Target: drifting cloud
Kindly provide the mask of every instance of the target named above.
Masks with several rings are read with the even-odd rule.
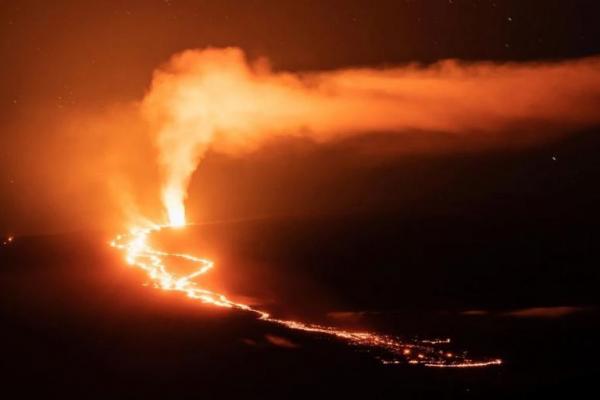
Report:
[[[538,307],[515,310],[502,314],[503,316],[523,318],[558,318],[567,316],[584,311],[585,309],[580,307],[564,306],[558,306],[554,307]]]
[[[296,348],[300,346],[288,339],[284,338],[283,337],[270,334],[265,335],[265,337],[268,342],[278,347],[289,348]]]
[[[466,316],[497,316],[504,317],[527,318],[559,318],[590,310],[590,307],[559,306],[553,306],[551,307],[535,307],[519,309],[502,312],[496,312],[485,310],[469,310],[461,312],[460,314]]]

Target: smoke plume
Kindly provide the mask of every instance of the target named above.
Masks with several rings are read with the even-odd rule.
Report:
[[[172,224],[180,225],[185,222],[184,200],[190,179],[207,150],[235,153],[250,150],[276,135],[300,135],[319,142],[361,133],[380,132],[434,131],[457,135],[488,136],[496,141],[518,140],[524,129],[535,131],[536,127],[544,127],[543,132],[558,132],[600,123],[600,115],[597,111],[600,98],[600,58],[548,63],[466,63],[450,60],[424,67],[416,65],[378,69],[362,68],[320,72],[294,73],[272,71],[265,59],[250,63],[239,48],[186,51],[173,57],[167,64],[156,71],[149,91],[142,102],[142,111],[154,132],[163,174],[162,199]]]

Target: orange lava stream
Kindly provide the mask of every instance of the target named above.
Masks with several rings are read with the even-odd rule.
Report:
[[[240,310],[257,314],[259,319],[284,326],[290,329],[333,337],[352,345],[361,347],[375,353],[377,358],[384,364],[415,364],[431,367],[456,368],[485,367],[503,364],[501,359],[475,360],[469,359],[463,354],[455,354],[438,349],[437,345],[450,343],[450,339],[434,340],[426,340],[406,342],[392,336],[366,332],[350,331],[328,326],[274,318],[268,313],[245,304],[233,302],[223,295],[200,287],[196,281],[198,277],[208,272],[214,266],[212,261],[186,254],[164,252],[154,249],[149,243],[148,239],[151,234],[172,226],[149,227],[132,229],[129,234],[118,235],[110,244],[124,253],[127,263],[145,271],[156,287],[164,290],[184,292],[188,297],[213,306]],[[199,266],[196,271],[187,275],[177,276],[168,270],[167,258],[181,258]]]

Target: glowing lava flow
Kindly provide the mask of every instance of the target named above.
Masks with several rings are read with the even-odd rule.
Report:
[[[502,364],[501,359],[475,360],[467,358],[465,354],[455,354],[441,350],[436,345],[450,343],[449,339],[404,342],[395,337],[368,332],[350,331],[327,326],[274,318],[268,313],[230,300],[224,295],[199,287],[195,279],[209,271],[213,266],[213,261],[185,254],[163,252],[152,248],[148,240],[151,234],[173,226],[157,226],[150,228],[139,228],[131,230],[129,234],[117,236],[111,243],[112,246],[124,252],[127,262],[145,271],[158,289],[184,292],[189,297],[210,305],[257,313],[259,319],[284,326],[290,329],[333,337],[352,345],[372,351],[385,364],[416,364],[431,367],[444,367],[457,368],[484,367]],[[186,275],[178,276],[168,270],[167,258],[179,258],[198,265],[197,271]]]

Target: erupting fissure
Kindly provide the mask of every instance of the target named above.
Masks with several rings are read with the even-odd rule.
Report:
[[[405,341],[393,336],[368,332],[352,331],[298,321],[274,318],[267,312],[230,300],[226,296],[201,287],[196,279],[214,267],[212,261],[187,254],[165,252],[152,247],[149,241],[149,236],[162,230],[186,225],[183,206],[181,210],[169,213],[173,225],[158,225],[148,228],[134,228],[128,234],[118,235],[110,244],[124,253],[127,263],[145,271],[156,287],[163,290],[184,292],[188,297],[210,305],[255,313],[261,320],[284,326],[290,329],[336,338],[351,345],[372,351],[383,364],[416,364],[431,367],[452,367],[457,368],[497,366],[503,362],[499,359],[475,360],[467,357],[465,353],[452,353],[443,350],[438,346],[449,343],[449,339],[437,340]],[[197,266],[194,272],[184,275],[178,275],[171,270],[167,261],[171,257],[189,262]]]

